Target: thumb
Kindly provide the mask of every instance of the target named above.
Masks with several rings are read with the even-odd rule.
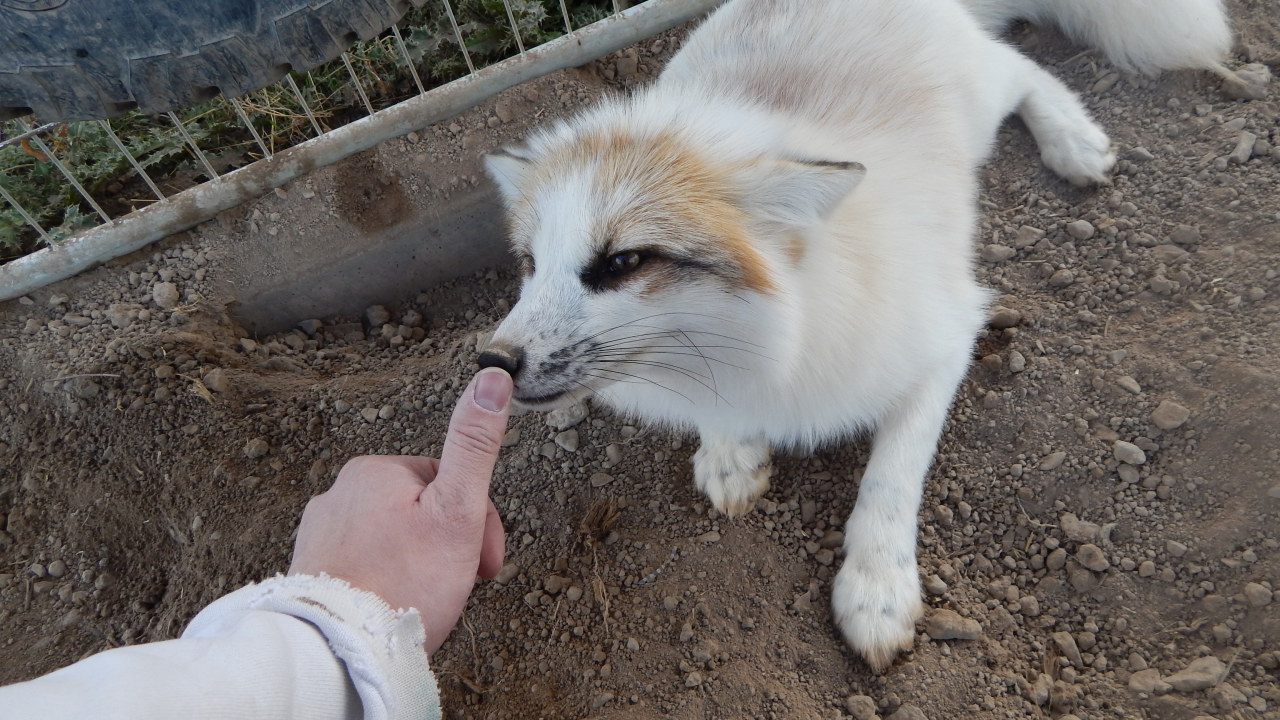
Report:
[[[456,405],[444,442],[438,473],[430,486],[442,501],[460,512],[474,504],[480,517],[484,515],[490,480],[505,431],[513,385],[512,378],[499,368],[486,368],[476,375]]]

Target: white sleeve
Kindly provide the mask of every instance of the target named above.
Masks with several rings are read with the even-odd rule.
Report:
[[[18,718],[137,720],[181,718],[200,720],[219,718],[289,720],[440,718],[439,695],[422,646],[425,634],[417,611],[392,611],[381,598],[324,575],[277,577],[236,591],[210,604],[194,618],[180,639],[108,650],[34,680],[0,688],[0,716]]]

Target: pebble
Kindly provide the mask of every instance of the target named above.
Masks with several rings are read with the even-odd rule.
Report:
[[[351,404],[345,400],[339,399],[333,402],[333,408],[335,412],[340,414],[345,413],[351,409]]]
[[[1202,240],[1201,235],[1198,229],[1187,225],[1179,225],[1175,230],[1170,233],[1169,238],[1171,241],[1179,245],[1198,245]]]
[[[1073,513],[1064,513],[1060,516],[1059,527],[1069,540],[1082,543],[1091,543],[1099,540],[1101,528],[1095,523],[1081,520]]]
[[[1078,668],[1084,666],[1083,658],[1075,639],[1069,632],[1061,631],[1052,634],[1051,638],[1054,643],[1062,654],[1074,666]]]
[[[1094,226],[1088,221],[1084,220],[1077,220],[1066,225],[1066,231],[1072,237],[1078,240],[1087,240],[1093,237],[1096,231]]]
[[[1172,430],[1181,426],[1190,418],[1190,411],[1181,405],[1169,400],[1163,400],[1151,414],[1151,421],[1162,430]]]
[[[1189,693],[1213,687],[1222,681],[1227,676],[1227,666],[1218,658],[1211,656],[1196,659],[1185,669],[1164,679],[1174,689],[1181,693]]]
[[[1014,240],[1014,246],[1019,249],[1022,249],[1036,244],[1045,237],[1045,230],[1031,226],[1023,225],[1018,230]]]
[[[595,473],[590,476],[589,481],[590,487],[597,488],[603,487],[613,482],[614,478],[610,475],[605,473]]]
[[[1019,611],[1023,616],[1030,617],[1038,617],[1041,613],[1041,608],[1038,600],[1035,596],[1027,595],[1019,598]]]
[[[1228,157],[1229,161],[1241,164],[1246,163],[1252,156],[1254,146],[1257,140],[1257,136],[1253,133],[1245,131],[1240,133],[1237,139],[1237,143],[1235,147]]]
[[[61,560],[54,560],[48,564],[47,568],[46,568],[48,575],[54,578],[62,578],[66,573],[67,569],[65,563]],[[1268,594],[1268,601],[1269,599],[1269,592]]]
[[[1189,550],[1188,546],[1176,540],[1168,540],[1166,543],[1166,550],[1171,556],[1180,558],[1186,555]]]
[[[169,310],[174,308],[178,305],[180,297],[177,286],[171,282],[158,282],[153,285],[151,296],[156,305],[163,309]]]
[[[265,438],[260,437],[249,440],[243,448],[243,453],[247,459],[257,459],[262,457],[270,452],[270,446]]]
[[[904,704],[885,719],[887,720],[927,720],[927,717],[922,710],[915,706],[910,704]]]
[[[701,673],[697,671],[689,672],[685,677],[684,682],[685,688],[693,688],[701,686],[703,682],[703,677]]]
[[[1139,146],[1131,149],[1127,154],[1128,159],[1134,162],[1139,163],[1146,162],[1154,159],[1154,155],[1145,147]]]
[[[391,313],[383,305],[375,305],[365,309],[364,316],[369,326],[376,329],[381,327],[389,322],[391,318]]]
[[[1245,585],[1243,589],[1243,594],[1246,600],[1251,607],[1258,608],[1269,605],[1272,601],[1272,591],[1262,584],[1255,582],[1250,582]],[[50,574],[53,574],[53,565],[49,566]]]
[[[391,405],[384,405],[379,408],[377,414],[377,419],[389,420],[395,417],[396,411],[395,407]]]
[[[1130,690],[1151,695],[1160,695],[1168,692],[1172,689],[1171,685],[1162,679],[1158,670],[1153,668],[1148,668],[1133,673],[1130,677],[1128,685]]]
[[[1052,287],[1064,287],[1072,284],[1075,280],[1074,273],[1070,270],[1065,268],[1055,271],[1049,278],[1047,282]]]
[[[1022,353],[1016,350],[1012,350],[1009,354],[1008,367],[1011,373],[1020,373],[1024,371],[1026,366],[1026,358]]]
[[[1058,451],[1049,454],[1042,459],[1038,467],[1041,471],[1050,471],[1055,470],[1062,465],[1066,458],[1066,453],[1062,451]]]
[[[1141,386],[1133,377],[1125,375],[1118,378],[1116,383],[1123,389],[1132,394],[1140,394],[1142,390]]]
[[[371,407],[365,407],[360,410],[360,413],[364,420],[371,423],[375,422],[378,418],[379,408]]]
[[[933,640],[974,640],[982,636],[983,632],[981,626],[977,621],[970,618],[966,618],[949,609],[938,609],[930,615],[925,624],[925,630]]]
[[[1018,310],[1001,306],[994,306],[991,310],[989,321],[990,326],[997,329],[1002,329],[1011,328],[1019,324],[1021,320],[1021,314]]]
[[[1116,459],[1122,462],[1132,465],[1144,465],[1147,459],[1145,452],[1135,444],[1124,441],[1116,441],[1113,446],[1113,454]]]
[[[1104,554],[1099,547],[1091,543],[1081,545],[1076,554],[1077,561],[1086,568],[1095,572],[1105,572],[1111,565]]]
[[[579,403],[562,408],[558,408],[546,414],[544,421],[549,426],[558,431],[564,431],[575,426],[583,421],[589,413],[585,404]]]
[[[993,263],[999,263],[1010,259],[1016,254],[1016,250],[1012,247],[999,244],[986,244],[980,251],[980,257],[984,262]]]
[[[1067,554],[1066,550],[1062,548],[1057,548],[1050,552],[1046,559],[1046,567],[1050,570],[1055,571],[1060,570],[1066,565]]]
[[[215,368],[206,373],[202,378],[202,382],[210,391],[218,393],[226,393],[229,389],[229,381],[223,368]]]
[[[936,574],[927,577],[923,583],[923,588],[929,595],[940,596],[947,592],[949,585]]]
[[[554,442],[567,452],[575,452],[579,447],[579,435],[577,430],[571,429],[558,433],[554,438]]]
[[[877,714],[877,706],[874,700],[870,697],[866,695],[851,695],[846,697],[844,703],[846,711],[856,720],[873,720]]]
[[[521,570],[520,566],[514,563],[507,563],[497,572],[492,581],[500,585],[505,585],[517,577]]]

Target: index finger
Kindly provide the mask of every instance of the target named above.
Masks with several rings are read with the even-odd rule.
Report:
[[[505,432],[513,384],[509,375],[499,368],[486,368],[477,374],[462,395],[454,410],[444,443],[437,476],[431,485],[444,501],[453,504],[474,504],[483,512],[490,480]]]

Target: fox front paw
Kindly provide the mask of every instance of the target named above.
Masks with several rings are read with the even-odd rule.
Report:
[[[1111,184],[1108,174],[1117,160],[1110,139],[1104,131],[1091,121],[1085,120],[1074,126],[1063,129],[1041,142],[1042,163],[1075,186],[1102,185]]]
[[[923,612],[917,570],[914,562],[899,566],[860,563],[858,558],[851,557],[846,559],[834,582],[832,600],[833,613],[836,623],[850,647],[863,656],[873,671],[879,674],[891,665],[898,653],[912,648],[915,636],[915,624]]]
[[[770,460],[770,448],[763,441],[743,443],[704,439],[693,460],[696,486],[709,498],[716,509],[730,517],[740,516],[752,510],[756,501],[768,490],[772,467]]]

